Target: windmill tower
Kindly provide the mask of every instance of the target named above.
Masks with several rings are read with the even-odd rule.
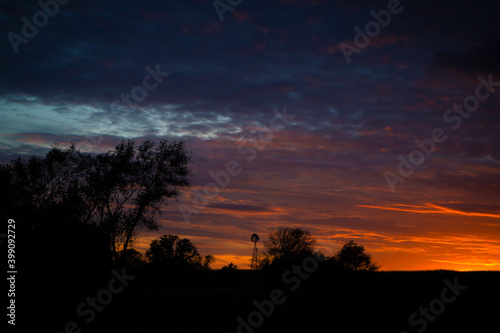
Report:
[[[257,255],[258,249],[256,246],[256,245],[259,240],[259,236],[256,234],[252,234],[251,239],[252,242],[254,242],[253,257],[252,255],[251,268],[252,270],[255,269],[255,265],[257,264]]]

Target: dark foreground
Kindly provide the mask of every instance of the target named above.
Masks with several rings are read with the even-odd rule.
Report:
[[[283,271],[271,273],[252,271],[210,271],[181,274],[161,273],[143,270],[126,272],[125,277],[117,278],[118,271],[95,280],[84,288],[69,281],[60,281],[59,286],[65,290],[43,290],[43,285],[34,286],[36,290],[30,295],[30,307],[18,307],[16,319],[18,330],[22,324],[37,328],[37,332],[213,332],[449,332],[481,332],[498,331],[498,302],[500,298],[500,272],[457,272],[451,271],[354,273],[325,271],[320,268],[310,274],[289,272],[283,280]]]

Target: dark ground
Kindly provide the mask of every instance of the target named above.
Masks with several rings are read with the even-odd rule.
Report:
[[[28,321],[38,327],[37,331],[63,332],[67,321],[75,321],[82,332],[244,332],[416,332],[424,325],[420,316],[415,319],[422,321],[412,327],[409,322],[410,315],[421,307],[428,307],[432,300],[439,299],[445,286],[444,280],[468,286],[451,304],[446,304],[443,312],[427,321],[428,326],[422,332],[497,332],[500,292],[500,272],[465,272],[443,271],[415,272],[337,272],[325,271],[320,268],[304,280],[300,279],[283,282],[281,275],[284,270],[273,274],[256,271],[223,272],[218,270],[175,275],[148,271],[129,272],[137,277],[120,293],[88,324],[75,311],[76,307],[89,296],[94,297],[103,288],[107,287],[111,274],[91,286],[81,289],[67,281],[64,291],[50,299],[33,298],[33,309],[41,309],[33,316],[26,318],[19,311],[18,322]],[[263,323],[255,328],[237,330],[239,316],[248,320],[248,315],[257,309],[251,302],[268,300],[273,289],[281,289],[286,299],[282,304],[274,306],[274,312],[268,317],[263,316]],[[439,311],[439,302],[435,300],[433,304]],[[290,290],[300,280],[297,290]],[[452,299],[453,293],[449,292],[444,295]]]

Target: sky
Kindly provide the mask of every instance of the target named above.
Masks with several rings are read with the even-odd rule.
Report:
[[[454,269],[459,270],[500,270],[500,34],[498,1],[342,1],[310,0],[132,1],[4,0],[0,6],[1,25],[0,72],[0,161],[6,162],[18,156],[43,155],[55,142],[64,148],[74,142],[81,151],[100,153],[113,148],[123,138],[185,140],[192,155],[193,187],[163,207],[159,232],[142,232],[135,246],[142,251],[161,234],[174,234],[191,239],[202,255],[214,254],[216,268],[231,262],[248,269],[253,248],[250,237],[254,232],[260,236],[259,253],[268,232],[286,226],[308,229],[318,242],[316,249],[333,256],[348,239],[363,245],[384,270]]]

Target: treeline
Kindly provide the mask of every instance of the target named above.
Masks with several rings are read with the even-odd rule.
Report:
[[[123,141],[112,150],[99,154],[81,153],[73,145],[65,150],[56,145],[43,157],[19,158],[8,163],[0,164],[0,206],[3,219],[14,219],[27,251],[25,265],[32,263],[39,265],[50,262],[57,269],[61,267],[77,276],[88,275],[91,271],[103,272],[114,266],[142,267],[146,264],[171,269],[189,269],[208,270],[215,259],[212,255],[201,256],[195,246],[187,239],[181,239],[175,235],[165,235],[152,242],[145,256],[132,247],[140,230],[158,230],[157,216],[162,213],[160,207],[171,199],[175,199],[190,186],[190,174],[189,163],[191,159],[184,142],[155,141],[147,140],[138,145],[134,140]],[[362,246],[349,241],[335,256],[327,257],[315,250],[316,241],[307,230],[286,227],[269,233],[264,241],[265,249],[253,267],[262,270],[290,265],[310,256],[321,256],[329,266],[350,270],[376,270],[380,267],[373,262]],[[236,264],[227,265],[223,270],[236,270]]]
[[[100,154],[81,153],[73,146],[64,150],[55,145],[43,158],[33,156],[28,159],[19,158],[11,162],[0,165],[0,185],[2,189],[0,199],[2,219],[16,219],[16,224],[23,232],[25,237],[32,238],[33,247],[42,252],[49,251],[55,264],[68,264],[73,260],[84,261],[87,257],[95,263],[102,262],[124,264],[127,260],[127,255],[140,230],[158,230],[157,214],[161,214],[160,206],[177,197],[182,191],[190,186],[189,178],[190,170],[188,166],[190,155],[186,150],[184,142],[161,141],[157,144],[149,139],[138,145],[132,140],[124,140],[109,152]],[[57,262],[58,253],[65,257],[63,262]]]
[[[285,269],[304,260],[309,257],[314,257],[324,266],[334,270],[353,271],[377,271],[380,267],[365,250],[364,246],[358,244],[351,240],[346,242],[340,250],[333,256],[326,256],[315,248],[316,241],[309,231],[299,228],[283,227],[268,234],[264,242],[265,250],[257,259],[253,269],[265,271]],[[215,258],[211,255],[201,256],[196,247],[189,239],[182,239],[175,235],[168,234],[152,241],[149,248],[144,255],[134,249],[130,249],[127,256],[129,265],[135,268],[142,268],[148,265],[156,269],[183,270],[189,269],[210,270]],[[238,271],[237,265],[231,263],[221,268],[222,271]]]
[[[377,271],[380,267],[376,262],[372,261],[371,255],[365,252],[364,246],[357,244],[352,240],[345,243],[341,249],[334,256],[327,256],[315,249],[316,241],[309,231],[299,228],[283,227],[269,233],[264,243],[265,249],[264,253],[257,259],[257,269],[271,269],[275,267],[279,268],[289,266],[301,262],[308,257],[315,257],[321,262],[323,266],[327,266],[332,269],[355,271]]]

